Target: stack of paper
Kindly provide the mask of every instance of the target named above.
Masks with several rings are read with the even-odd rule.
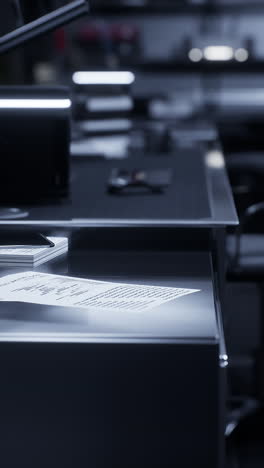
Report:
[[[54,247],[25,246],[13,247],[0,247],[0,265],[9,266],[24,267],[30,267],[37,266],[50,260],[68,251],[68,239],[64,237],[48,237],[49,241],[50,240],[55,244]]]

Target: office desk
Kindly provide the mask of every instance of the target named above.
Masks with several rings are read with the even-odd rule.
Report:
[[[184,151],[172,157],[144,156],[117,162],[77,160],[73,162],[71,203],[29,208],[30,216],[22,221],[1,221],[2,226],[10,224],[51,230],[55,228],[67,229],[71,238],[69,255],[66,263],[44,265],[41,269],[68,275],[138,283],[177,286],[202,289],[199,293],[184,297],[144,314],[133,315],[121,312],[94,316],[78,309],[47,307],[32,304],[0,303],[0,356],[4,357],[1,364],[0,407],[1,416],[0,431],[2,466],[16,468],[23,462],[27,468],[44,467],[137,468],[190,467],[217,468],[222,466],[224,431],[224,369],[226,358],[221,321],[221,282],[223,278],[223,260],[218,233],[223,233],[226,225],[236,225],[237,217],[221,154]],[[106,193],[106,182],[112,168],[117,167],[169,167],[173,169],[174,183],[163,195],[111,196]]]
[[[72,164],[71,199],[66,202],[23,207],[30,213],[28,217],[19,221],[7,220],[0,221],[2,225],[17,224],[27,226],[68,227],[72,228],[81,226],[92,227],[123,227],[162,226],[166,227],[191,226],[205,227],[233,225],[237,223],[237,218],[232,195],[226,173],[224,159],[219,151],[206,152],[200,150],[182,150],[170,156],[166,155],[140,155],[132,156],[125,160],[84,159],[80,158],[73,159]],[[111,170],[116,167],[128,169],[139,168],[145,169],[162,168],[171,168],[173,173],[172,184],[163,194],[153,194],[147,193],[138,195],[112,195],[108,194],[106,187]]]
[[[1,370],[0,401],[0,461],[2,466],[13,468],[22,466],[59,468],[74,467],[106,468],[110,467],[147,468],[176,467],[220,467],[221,447],[224,432],[223,421],[222,381],[224,377],[225,350],[210,254],[203,252],[149,252],[98,250],[80,247],[73,239],[69,257],[64,263],[40,267],[49,271],[98,279],[167,286],[179,286],[202,289],[199,293],[186,296],[144,313],[133,314],[120,311],[103,314],[92,314],[85,310],[20,303],[0,303],[0,340]]]

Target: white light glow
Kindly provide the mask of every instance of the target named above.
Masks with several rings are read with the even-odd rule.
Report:
[[[235,422],[231,422],[227,424],[225,431],[225,435],[226,437],[230,436],[237,426],[237,423]]]
[[[80,124],[80,128],[84,131],[91,132],[100,132],[109,131],[107,132],[115,131],[119,131],[121,132],[130,130],[132,125],[131,121],[128,119],[115,119],[107,120],[109,119],[105,119],[101,120],[95,120],[85,121]]]
[[[107,112],[124,111],[128,111],[132,110],[133,106],[133,102],[130,96],[115,96],[111,97],[105,96],[103,97],[93,97],[88,99],[86,103],[86,110],[93,112],[101,112],[99,111]]]
[[[193,62],[198,62],[202,60],[203,56],[202,50],[198,48],[193,48],[189,51],[188,55],[189,59]]]
[[[232,47],[228,46],[209,46],[205,47],[203,52],[204,56],[205,59],[209,61],[228,61],[233,59],[234,57],[234,51]]]
[[[243,48],[240,48],[235,51],[235,59],[240,62],[244,62],[248,60],[249,56],[249,54],[247,50]]]
[[[71,99],[0,99],[0,108],[3,109],[66,109],[71,107]]]
[[[211,150],[207,152],[206,157],[206,162],[207,166],[213,169],[220,169],[225,167],[224,157],[222,152],[218,150]]]
[[[73,75],[73,81],[75,84],[82,85],[129,85],[133,83],[135,79],[135,75],[129,71],[120,71],[98,72],[94,72],[75,72]]]

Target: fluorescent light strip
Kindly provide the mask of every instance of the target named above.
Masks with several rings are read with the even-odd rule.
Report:
[[[131,72],[127,71],[121,71],[99,72],[94,72],[75,72],[73,75],[73,83],[81,85],[92,85],[90,84],[97,85],[129,85],[133,83],[135,79],[135,75]]]
[[[111,131],[126,131],[130,130],[132,126],[132,122],[128,119],[105,119],[103,120],[97,120],[85,121],[80,124],[80,128],[84,131],[90,132]]]
[[[133,102],[130,96],[115,96],[111,97],[105,96],[103,97],[92,97],[87,99],[86,106],[86,110],[93,112],[101,112],[99,111],[107,112],[124,111],[128,111],[132,110],[133,106]]]
[[[0,99],[0,108],[3,109],[66,109],[71,107],[71,99]]]
[[[204,48],[203,53],[205,59],[209,61],[228,61],[233,59],[234,57],[234,50],[232,47],[228,46],[208,46]]]

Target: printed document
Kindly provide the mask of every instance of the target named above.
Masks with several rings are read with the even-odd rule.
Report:
[[[167,302],[198,291],[197,289],[191,289],[142,285],[128,284],[100,281],[35,272],[28,271],[28,272],[13,274],[0,278],[0,300],[5,301],[16,301],[50,305],[56,305],[83,308],[95,311],[105,310],[114,311],[142,312]]]

